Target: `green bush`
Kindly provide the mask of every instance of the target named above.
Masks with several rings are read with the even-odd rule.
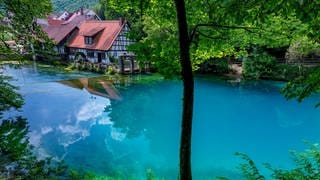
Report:
[[[304,76],[313,68],[308,68],[301,66],[294,65],[282,64],[278,64],[276,69],[275,72],[276,77],[274,78],[277,79],[289,81],[293,80],[302,76]]]
[[[275,77],[275,73],[277,68],[277,66],[275,58],[265,53],[261,53],[263,54],[260,54],[248,57],[249,58],[245,60],[243,64],[243,75],[245,78],[254,79],[272,79]]]
[[[310,180],[308,179],[319,180],[320,178],[320,153],[319,144],[313,144],[309,145],[309,149],[307,149],[303,152],[291,151],[293,162],[294,160],[295,166],[293,169],[285,170],[287,169],[280,169],[274,168],[269,164],[265,164],[265,167],[272,172],[271,175],[271,179],[292,180]],[[246,179],[257,179],[261,180],[268,179],[265,175],[262,175],[256,166],[254,162],[248,155],[241,153],[236,153],[236,155],[241,157],[245,161],[239,167],[242,173]]]
[[[110,75],[112,75],[116,73],[115,69],[111,66],[108,66],[106,70],[105,69],[105,74]]]
[[[50,157],[39,161],[33,152],[33,147],[30,143],[27,134],[29,132],[27,120],[21,117],[15,117],[17,118],[6,119],[2,119],[0,126],[0,179],[61,179],[67,175],[67,167],[63,162],[57,161],[53,161]]]
[[[216,65],[215,72],[219,74],[228,73],[230,69],[229,66],[228,61],[225,59],[220,59],[215,61],[216,63]]]
[[[227,59],[211,59],[207,61],[206,61],[200,65],[199,69],[197,69],[197,72],[204,73],[224,74],[229,72],[230,71],[229,64]]]

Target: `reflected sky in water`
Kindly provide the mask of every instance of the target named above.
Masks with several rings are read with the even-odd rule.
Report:
[[[44,67],[35,69],[31,67],[25,67],[21,69],[6,68],[5,73],[19,79],[13,83],[21,86],[20,92],[25,96],[25,103],[22,114],[28,118],[30,126],[30,140],[37,148],[39,156],[53,156],[59,159],[64,159],[71,167],[94,172],[104,175],[116,175],[122,172],[122,178],[139,177],[144,177],[147,169],[152,169],[157,176],[175,180],[178,172],[178,154],[180,129],[181,97],[182,87],[180,82],[175,80],[163,80],[150,83],[134,80],[140,77],[126,78],[96,77],[96,74],[60,71]],[[241,178],[236,167],[241,161],[233,155],[236,151],[247,153],[258,163],[258,167],[262,167],[262,163],[268,162],[277,167],[292,167],[288,150],[293,149],[301,150],[305,148],[303,141],[319,142],[320,118],[320,110],[313,108],[318,97],[311,98],[300,104],[294,101],[287,102],[278,91],[284,83],[262,81],[258,82],[230,82],[221,79],[204,77],[198,77],[196,81],[192,156],[195,179],[202,179],[218,176],[225,176],[235,179]]]

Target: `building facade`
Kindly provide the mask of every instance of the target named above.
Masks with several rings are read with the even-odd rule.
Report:
[[[99,21],[101,22],[91,21],[85,22],[79,26],[79,30],[75,36],[71,39],[67,47],[70,48],[69,59],[74,60],[79,58],[85,59],[93,63],[99,63],[108,64],[113,63],[117,60],[122,56],[127,55],[134,55],[127,50],[127,46],[135,42],[125,37],[129,30],[128,24],[120,20],[117,21]]]
[[[127,50],[127,46],[135,42],[129,39],[128,39],[126,35],[129,31],[129,26],[127,22],[122,19],[116,20],[101,21],[99,17],[91,10],[85,9],[81,9],[73,13],[64,12],[60,14],[49,16],[47,20],[39,19],[37,22],[53,41],[56,45],[55,50],[59,55],[63,55],[70,60],[74,60],[81,59],[96,63],[108,64],[113,63],[122,56],[133,56],[133,54]]]

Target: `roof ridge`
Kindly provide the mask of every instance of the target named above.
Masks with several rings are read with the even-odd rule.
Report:
[[[101,21],[97,20],[87,20],[84,22],[91,23],[106,23],[115,22],[119,23],[121,21],[119,20],[105,20]]]

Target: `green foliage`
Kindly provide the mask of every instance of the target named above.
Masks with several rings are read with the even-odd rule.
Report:
[[[281,92],[284,94],[287,99],[297,98],[297,99],[300,103],[304,98],[308,97],[313,94],[319,93],[320,91],[320,67],[316,67],[316,68],[310,70],[312,71],[306,74],[307,75],[300,76],[291,81],[287,83],[285,88],[283,88]],[[320,106],[320,103],[316,105],[316,106]]]
[[[29,131],[26,119],[18,117],[14,119],[8,119],[2,120],[0,127],[0,178],[17,179],[29,179],[34,178],[41,179],[65,177],[67,168],[62,162],[56,162],[51,160],[51,158],[47,158],[39,161],[33,153],[32,148],[29,142],[29,139],[27,135]]]
[[[313,144],[303,152],[291,151],[292,158],[296,166],[292,169],[288,170],[274,168],[269,164],[265,164],[267,169],[268,169],[272,172],[271,177],[273,179],[281,179],[285,180],[300,179],[313,179],[317,180],[320,179],[320,151],[319,144]],[[254,162],[248,155],[241,153],[235,153],[239,156],[246,162],[240,165],[240,169],[244,176],[248,179],[265,179],[265,176],[261,175]]]
[[[12,108],[17,109],[19,109],[23,104],[23,99],[21,95],[16,92],[17,88],[9,83],[9,82],[11,78],[4,76],[1,73],[0,76],[0,119],[3,112],[8,110]]]
[[[228,60],[224,58],[222,59],[215,59],[209,60],[205,62],[204,61],[201,65],[197,65],[201,67],[197,68],[199,67],[194,67],[194,69],[198,69],[195,71],[202,73],[210,73],[221,74],[225,74],[229,72],[230,71],[229,64]]]
[[[56,12],[61,12],[65,10],[70,11],[75,11],[80,9],[81,7],[86,8],[91,8],[95,6],[98,2],[98,0],[51,0],[53,4],[54,10]]]
[[[305,36],[304,36],[297,38],[290,46],[287,51],[286,55],[286,59],[287,59],[289,63],[302,63],[304,58],[308,55],[314,52],[320,47],[319,43],[316,42]]]
[[[94,8],[92,8],[95,13],[97,13],[98,16],[103,20],[105,20],[106,19],[105,14],[105,7],[103,6],[99,3],[98,3],[94,6],[92,7]]]
[[[146,172],[146,179],[149,180],[154,180],[155,178],[154,171],[153,173],[152,169],[147,169]]]
[[[257,79],[264,78],[270,78],[274,77],[274,72],[276,68],[276,63],[275,58],[265,53],[261,53],[263,54],[256,54],[250,57],[244,61],[243,68],[243,73],[244,77],[249,78]]]
[[[7,19],[7,23],[0,23],[0,48],[0,54],[3,56],[8,56],[12,55],[21,56],[20,48],[22,48],[34,54],[34,49],[41,49],[39,45],[45,42],[50,42],[48,37],[41,31],[40,27],[35,24],[36,18],[40,18],[46,16],[52,9],[52,5],[50,0],[1,0],[0,3],[1,10],[0,11],[0,17],[3,17]],[[10,39],[16,43],[16,47],[12,47],[4,41]]]
[[[303,77],[304,76],[310,72],[313,68],[301,66],[301,65],[282,64],[281,64],[277,64],[277,66],[275,70],[274,77],[273,79],[278,80],[292,81],[292,80]]]
[[[248,155],[238,152],[234,154],[237,156],[239,156],[246,162],[242,164],[241,163],[239,167],[241,171],[245,177],[246,179],[251,180],[264,180],[265,178],[259,171],[254,162]]]
[[[26,119],[19,117],[9,117],[5,119],[1,116],[4,112],[13,108],[17,110],[23,105],[23,99],[21,95],[16,92],[17,88],[9,83],[10,78],[4,76],[0,73],[0,122],[1,120],[0,129],[0,179],[48,179],[63,177],[65,176],[67,171],[67,167],[61,162],[54,161],[50,158],[39,160],[33,153],[33,148],[30,144],[29,139],[27,135],[29,132],[29,128]]]
[[[9,163],[22,159],[27,154],[28,154],[27,150],[29,147],[29,142],[27,138],[25,138],[28,132],[27,129],[27,124],[26,120],[18,116],[17,120],[3,120],[1,125],[0,128],[0,139],[1,143],[0,145],[1,159],[2,157],[1,164],[1,170],[5,169],[6,165]]]
[[[115,74],[115,70],[112,66],[108,66],[106,70],[105,69],[105,74],[110,75],[111,75]]]
[[[80,172],[75,170],[71,170],[69,174],[70,178],[70,179],[75,180],[85,180],[100,179],[110,179],[106,177],[102,178],[102,177],[100,178],[93,173],[87,172]]]
[[[311,27],[309,25],[314,22],[312,19],[307,20],[301,17],[305,16],[312,18],[311,14],[305,14],[305,11],[299,12],[295,9],[301,10],[301,5],[303,8],[312,9],[310,2],[302,1],[300,3],[284,1],[285,0],[263,2],[254,0],[246,1],[246,3],[233,0],[226,1],[208,0],[192,1],[186,0],[186,5],[189,30],[192,35],[191,52],[193,71],[198,70],[200,65],[215,58],[236,57],[246,57],[251,46],[262,46],[270,48],[283,47],[288,47],[291,43],[296,41],[303,36],[309,36]],[[144,63],[151,61],[152,66],[162,73],[167,74],[180,72],[179,62],[179,53],[177,39],[178,31],[176,26],[177,22],[175,15],[175,11],[172,1],[158,1],[160,0],[148,1],[100,0],[100,4],[104,7],[107,17],[113,18],[126,17],[134,29],[130,36],[138,40],[138,43],[132,45],[129,49],[135,52],[138,60]]]

